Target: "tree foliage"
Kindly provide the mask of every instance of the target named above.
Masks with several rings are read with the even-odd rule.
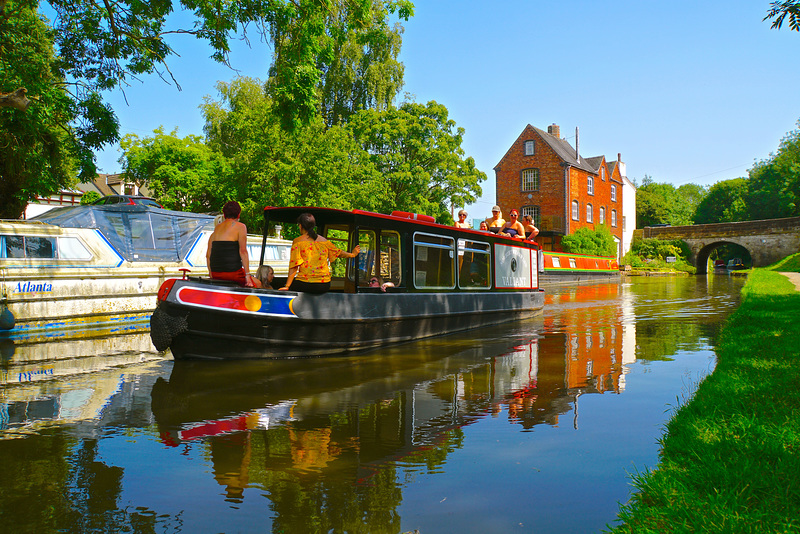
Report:
[[[261,212],[265,206],[316,205],[346,209],[356,208],[380,211],[386,197],[380,176],[366,154],[345,129],[338,126],[326,129],[320,120],[291,132],[285,131],[270,110],[271,101],[262,82],[249,78],[238,78],[229,84],[218,83],[219,100],[207,99],[202,107],[206,120],[205,130],[209,148],[229,160],[231,171],[222,196],[239,200],[243,208],[243,218],[248,227],[261,228]]]
[[[783,26],[784,21],[788,19],[790,29],[796,31],[800,31],[800,0],[781,0],[770,3],[770,8],[763,20],[772,19],[771,29],[779,29]]]
[[[602,224],[593,229],[586,227],[582,227],[572,234],[563,237],[561,243],[562,247],[565,252],[571,253],[604,256],[616,256],[617,252],[617,247],[613,237],[607,225]]]
[[[788,133],[782,140],[778,150],[767,159],[757,163],[749,172],[748,191],[748,198],[747,202],[751,219],[765,219],[800,216],[800,121],[798,121],[798,129]]]
[[[676,189],[672,184],[654,182],[651,177],[645,176],[643,183],[637,190],[637,224],[640,228],[656,224],[687,225],[693,224],[693,217],[697,206],[706,194],[705,188],[696,184],[685,184]]]
[[[53,54],[54,33],[36,12],[36,2],[6,2],[0,20],[0,92],[10,92],[23,87],[21,93],[29,95],[29,104],[21,109],[6,106],[0,107],[0,218],[15,218],[20,216],[28,202],[39,196],[46,196],[73,185],[77,174],[82,179],[93,178],[96,173],[93,150],[117,138],[118,126],[112,111],[105,105],[97,92],[89,90],[77,90],[76,84],[68,84],[62,66],[63,61]]]
[[[154,136],[141,139],[135,134],[126,135],[120,144],[125,155],[123,159],[124,171],[130,180],[140,185],[146,185],[153,195],[168,209],[197,212],[220,211],[225,200],[224,189],[226,179],[229,173],[229,163],[226,158],[214,152],[205,144],[200,136],[191,135],[184,138],[178,138],[176,129],[169,134],[164,134],[163,127],[153,131]]]
[[[383,111],[363,110],[352,116],[346,127],[368,154],[375,168],[381,173],[389,195],[383,211],[396,210],[429,214],[445,224],[451,222],[450,206],[462,206],[474,202],[481,194],[480,182],[486,179],[486,175],[475,167],[474,158],[466,157],[461,145],[465,130],[448,117],[448,109],[432,100],[426,105],[410,102]]]
[[[76,173],[83,182],[96,177],[93,151],[119,139],[117,118],[101,97],[101,92],[131,83],[142,75],[154,73],[171,80],[168,62],[174,53],[168,39],[184,33],[209,42],[214,60],[227,62],[230,39],[253,30],[274,49],[269,86],[271,111],[279,116],[281,125],[290,131],[312,123],[324,107],[331,117],[343,116],[365,105],[387,105],[402,85],[402,66],[398,61],[400,27],[390,27],[390,17],[406,20],[413,15],[413,4],[408,0],[235,0],[224,2],[208,0],[120,0],[97,3],[92,0],[50,0],[42,3],[53,21],[46,22],[38,16],[39,0],[1,0],[0,7],[0,121],[3,183],[0,187],[2,216],[18,217],[29,199],[53,193],[72,184]],[[31,95],[29,107],[20,104],[26,93]],[[348,50],[347,65],[339,55],[340,50]],[[189,17],[172,17],[173,12],[183,10]],[[175,24],[188,19],[186,27]]]
[[[698,204],[694,216],[694,224],[704,224],[726,222],[733,222],[747,220],[748,215],[746,203],[748,187],[747,178],[737,178],[718,182],[710,187],[707,194]]]

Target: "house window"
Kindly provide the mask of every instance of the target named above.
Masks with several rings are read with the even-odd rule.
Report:
[[[617,214],[616,210],[612,210],[611,213],[611,223],[612,227],[616,227],[617,225]]]
[[[605,167],[601,167],[600,172],[601,176],[601,180],[605,181]]]
[[[612,202],[616,202],[617,198],[616,191],[616,185],[611,184],[611,200]]]
[[[601,206],[600,208],[599,215],[599,222],[600,224],[604,224],[605,222],[605,207]]]
[[[593,180],[593,176],[589,176],[587,180],[587,190],[589,195],[593,195],[594,193]]]
[[[586,209],[586,221],[590,223],[593,222],[593,208],[591,204],[587,204]]]
[[[623,232],[626,231],[626,216],[623,215],[622,222],[622,226]]]
[[[524,155],[526,156],[530,156],[534,155],[535,151],[534,142],[533,140],[527,140],[524,144]]]
[[[579,220],[579,204],[577,200],[573,200],[572,203],[572,220]]]
[[[540,223],[540,206],[532,205],[522,206],[522,217],[528,216],[532,217],[533,225],[539,227]]]
[[[526,169],[522,171],[522,191],[539,191],[539,169]]]

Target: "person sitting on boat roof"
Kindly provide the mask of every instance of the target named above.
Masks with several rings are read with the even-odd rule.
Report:
[[[356,257],[360,251],[360,246],[356,245],[352,252],[342,251],[325,238],[317,234],[315,230],[316,222],[312,214],[302,213],[298,218],[301,235],[293,240],[290,254],[289,269],[286,285],[280,290],[289,290],[320,294],[327,292],[330,288],[331,275],[329,263],[339,257],[352,258]]]
[[[471,228],[470,224],[466,220],[468,214],[464,209],[458,210],[458,220],[454,224],[455,227],[460,228]]]
[[[492,218],[488,219],[487,222],[489,231],[497,234],[506,222],[502,217],[502,213],[499,206],[497,205],[492,207]]]
[[[499,235],[503,235],[521,239],[525,239],[525,230],[522,224],[518,220],[518,211],[515,209],[511,209],[510,216],[511,220],[504,223],[499,232]]]
[[[533,224],[532,215],[523,215],[523,227],[525,231],[525,240],[534,240],[539,232],[538,228]]]
[[[213,279],[234,281],[243,286],[250,287],[259,287],[260,285],[249,273],[249,258],[247,248],[247,230],[245,225],[239,221],[241,208],[237,201],[230,201],[224,205],[223,210],[224,220],[217,225],[214,231],[209,237],[206,256],[210,277]]]
[[[261,283],[261,287],[265,289],[273,289],[271,284],[274,278],[274,270],[271,266],[267,265],[261,265],[256,272],[255,278]]]
[[[481,231],[485,231],[488,232],[489,230],[488,225],[486,221],[481,221],[480,224],[479,228]]]

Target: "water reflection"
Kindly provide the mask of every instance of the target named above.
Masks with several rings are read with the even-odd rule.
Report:
[[[6,416],[0,434],[0,448],[0,491],[14,497],[0,502],[0,515],[30,531],[64,530],[143,531],[401,532],[419,528],[421,532],[480,532],[519,529],[541,532],[595,532],[614,519],[618,504],[630,493],[626,470],[654,463],[665,407],[685,385],[686,377],[708,370],[714,359],[708,347],[725,315],[735,304],[739,288],[730,281],[641,280],[551,290],[543,318],[346,357],[264,362],[173,362],[139,346],[137,337],[111,336],[105,348],[78,345],[58,347],[53,358],[27,357],[20,346],[5,364],[0,393]],[[46,380],[32,370],[55,366]]]

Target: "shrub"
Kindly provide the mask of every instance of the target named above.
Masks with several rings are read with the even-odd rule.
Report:
[[[617,246],[607,225],[599,225],[593,230],[587,227],[580,228],[575,233],[563,237],[561,243],[562,247],[565,252],[571,253],[604,256],[616,256]]]

